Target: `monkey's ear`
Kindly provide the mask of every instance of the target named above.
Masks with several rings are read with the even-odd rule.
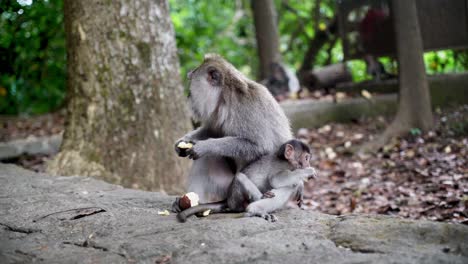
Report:
[[[286,144],[284,155],[287,160],[295,159],[294,158],[294,147],[290,144]]]
[[[222,83],[222,73],[217,69],[213,67],[209,67],[207,70],[207,81],[213,86],[220,86]]]

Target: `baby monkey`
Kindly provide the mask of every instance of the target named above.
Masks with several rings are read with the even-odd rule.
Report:
[[[210,213],[231,212],[246,212],[246,216],[254,216],[261,217],[272,222],[276,221],[276,217],[270,212],[283,208],[292,197],[302,203],[303,193],[303,182],[316,175],[315,170],[311,167],[309,163],[311,152],[309,147],[299,140],[293,139],[280,146],[276,154],[267,155],[250,164],[236,174],[228,190],[228,195],[226,200],[214,203],[203,204],[189,208],[179,213],[177,217],[181,222],[185,222],[188,217],[195,214],[199,214],[210,209]]]

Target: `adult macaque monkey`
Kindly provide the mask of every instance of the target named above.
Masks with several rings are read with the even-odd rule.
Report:
[[[276,217],[270,213],[276,210],[283,208],[291,198],[298,198],[302,202],[303,181],[315,176],[315,171],[310,165],[310,148],[305,144],[299,140],[293,139],[283,144],[279,149],[276,154],[267,155],[252,163],[237,173],[229,189],[226,201],[208,204],[203,204],[186,209],[178,214],[179,221],[184,222],[190,215],[201,213],[207,210],[211,210],[210,213],[229,212],[246,212],[246,216],[258,216],[270,221],[276,221]]]
[[[283,111],[268,90],[263,86],[247,78],[219,55],[207,54],[202,64],[187,74],[190,84],[189,102],[194,116],[202,124],[199,128],[187,134],[176,143],[176,151],[181,156],[186,156],[195,159],[188,178],[188,191],[197,193],[200,198],[200,203],[207,203],[221,201],[226,199],[228,189],[236,173],[246,165],[264,155],[272,153],[283,143],[292,138],[289,122]],[[178,147],[181,142],[188,142],[193,144],[190,148],[182,149]],[[173,205],[173,211],[180,212],[179,203],[177,199]]]

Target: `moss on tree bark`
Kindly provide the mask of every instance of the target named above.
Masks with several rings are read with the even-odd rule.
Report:
[[[169,14],[168,1],[152,1],[148,0],[128,1],[83,0],[85,1],[65,0],[64,6],[67,49],[67,61],[68,115],[64,137],[60,152],[56,158],[49,163],[48,170],[56,175],[80,175],[91,176],[129,187],[165,191],[170,193],[181,192],[184,184],[189,162],[176,156],[173,147],[174,141],[191,129],[191,125],[181,82],[173,28]]]

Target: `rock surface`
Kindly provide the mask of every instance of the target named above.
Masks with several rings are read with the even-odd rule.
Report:
[[[24,154],[34,155],[35,154],[54,154],[58,152],[62,139],[62,134],[51,135],[53,136],[42,137],[38,137],[32,136],[25,139],[14,140],[9,142],[0,142],[0,160],[8,159],[17,157]]]
[[[338,217],[308,211],[294,210],[284,210],[278,213],[279,222],[269,223],[259,218],[242,218],[238,215],[212,215],[205,218],[192,218],[186,224],[177,223],[174,213],[169,216],[158,215],[158,211],[169,208],[174,198],[163,194],[126,189],[89,178],[79,177],[52,177],[27,171],[16,166],[0,164],[0,263],[27,263],[31,262],[52,263],[468,263],[468,226],[422,221],[412,221],[385,216],[351,215]]]

